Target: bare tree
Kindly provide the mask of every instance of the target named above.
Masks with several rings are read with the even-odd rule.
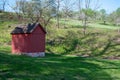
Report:
[[[63,15],[64,19],[64,26],[65,28],[65,23],[66,23],[68,18],[72,17],[73,12],[72,14],[73,8],[73,7],[75,4],[75,2],[71,0],[64,0],[62,6]]]
[[[87,22],[88,19],[87,14],[89,12],[85,11],[84,10],[85,15],[84,24],[84,30],[83,31],[85,36],[86,32]],[[90,6],[91,0],[85,0],[85,8],[86,10],[90,8]]]
[[[57,0],[57,25],[59,29],[59,12],[60,4],[60,0]]]
[[[80,18],[82,14],[83,19],[82,17],[83,23],[83,30],[84,36],[86,34],[87,22],[89,17],[95,15],[94,13],[96,9],[97,10],[99,7],[98,2],[100,1],[98,0],[96,2],[93,0],[79,0],[78,3],[79,16]],[[92,8],[91,6],[92,3]],[[94,5],[94,6],[93,7],[93,5]]]
[[[82,6],[82,0],[78,0],[78,6],[79,14],[79,20],[81,16],[80,16],[82,13],[81,14]]]
[[[46,27],[52,18],[54,17],[56,13],[56,9],[55,0],[33,0],[29,1],[25,0],[16,0],[16,4],[13,8],[13,9],[19,17],[20,14],[21,16],[26,18],[30,21],[29,22],[35,23],[38,22],[42,22],[40,23]]]
[[[16,16],[19,21],[22,21],[23,17],[23,14],[25,14],[27,3],[27,1],[25,0],[15,0],[15,6],[11,5],[13,4],[8,3],[9,7],[16,13]]]
[[[5,11],[5,7],[7,3],[7,0],[1,0],[0,3],[0,10],[4,12]]]

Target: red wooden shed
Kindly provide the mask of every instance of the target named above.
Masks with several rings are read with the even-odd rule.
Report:
[[[23,54],[34,57],[43,56],[45,56],[45,36],[46,32],[40,24],[41,23],[32,23],[34,24],[29,24],[26,26],[24,25],[16,27],[11,33],[12,35],[12,53],[17,54]]]

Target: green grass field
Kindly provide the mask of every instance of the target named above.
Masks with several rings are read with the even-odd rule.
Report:
[[[102,25],[97,23],[90,23],[88,28],[87,29],[87,33],[84,37],[82,30],[81,22],[76,21],[72,20],[74,21],[69,21],[65,24],[65,28],[55,29],[57,28],[52,27],[48,28],[48,33],[46,39],[46,56],[42,58],[33,58],[25,56],[11,54],[11,37],[10,33],[17,23],[15,22],[3,22],[5,23],[0,22],[0,80],[120,80],[120,75],[119,77],[120,71],[120,62],[118,59],[120,56],[120,43],[119,41],[120,37],[120,33],[117,32],[118,27],[106,25]],[[61,22],[61,26],[64,26],[64,22],[62,20]],[[84,55],[89,55],[89,57],[81,57]]]
[[[10,47],[2,47],[4,48],[0,48],[0,79],[3,80],[120,80],[120,75],[119,77],[120,71],[120,61],[118,60],[113,60],[90,58],[85,58],[74,56],[58,55],[50,54],[46,54],[46,57],[42,58],[33,58],[25,56],[13,55],[10,52]]]

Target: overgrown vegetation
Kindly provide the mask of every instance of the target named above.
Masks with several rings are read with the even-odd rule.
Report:
[[[93,28],[89,28],[89,29],[86,35],[84,36],[82,32],[82,29],[80,28],[66,28],[68,29],[63,29],[55,30],[54,28],[54,32],[50,32],[53,34],[49,35],[51,33],[48,33],[47,40],[47,48],[46,46],[47,51],[52,53],[59,54],[66,54],[81,55],[81,56],[84,55],[92,56],[97,57],[95,56],[104,57],[118,57],[120,56],[119,52],[120,46],[119,41],[120,37],[118,32],[115,32],[117,31],[113,29]],[[114,54],[116,55],[113,55]]]

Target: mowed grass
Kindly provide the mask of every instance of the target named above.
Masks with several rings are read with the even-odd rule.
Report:
[[[46,56],[42,58],[33,58],[25,56],[16,55],[12,55],[10,49],[11,51],[11,47],[0,47],[0,79],[3,80],[120,80],[120,75],[119,77],[120,71],[120,61],[118,60],[113,60],[90,58],[84,58],[76,56],[55,55],[53,54],[46,54]]]

